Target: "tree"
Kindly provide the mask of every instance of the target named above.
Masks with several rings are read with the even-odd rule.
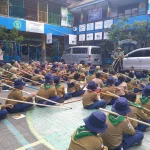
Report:
[[[137,41],[138,47],[146,46],[147,42],[148,28],[148,26],[149,22],[147,21],[136,21],[132,24],[129,24],[128,18],[124,18],[120,20],[117,24],[113,24],[109,30],[108,29],[109,35],[108,33],[109,38],[112,42],[117,43],[119,41],[129,39],[136,41]]]

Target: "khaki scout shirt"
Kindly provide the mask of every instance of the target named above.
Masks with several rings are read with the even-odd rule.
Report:
[[[119,146],[122,143],[123,137],[124,132],[125,134],[134,135],[135,133],[135,131],[133,127],[128,119],[123,119],[125,120],[117,125],[113,125],[109,120],[107,116],[107,118],[106,123],[108,126],[105,132],[102,136],[103,142],[104,140],[104,146],[105,144],[108,148],[113,149]]]
[[[92,104],[96,101],[98,101],[97,93],[95,91],[91,91],[93,92],[87,90],[83,95],[83,98],[82,103],[84,107],[88,106]]]
[[[56,90],[59,97],[60,95],[61,99],[64,95],[65,97],[65,87],[62,85],[58,86],[60,87],[56,87]]]
[[[139,98],[137,98],[136,102],[142,106],[150,110],[150,101],[145,104],[142,104]],[[149,118],[150,116],[150,112],[144,110],[144,111],[148,116]]]
[[[117,88],[121,89],[116,92],[116,93],[118,96],[125,95],[125,92],[129,89],[127,87],[127,83],[126,82],[122,82],[118,87],[117,85]]]
[[[105,87],[101,89],[101,92],[106,93],[107,91],[115,94],[116,90],[116,87],[114,86],[107,86],[109,87]],[[108,96],[101,93],[100,96],[101,99],[105,100],[107,104],[111,101],[113,97],[112,96]]]
[[[104,147],[102,138],[99,136],[89,136],[81,138],[75,141],[74,139],[75,133],[74,133],[71,138],[71,142],[69,146],[68,150],[108,150],[107,147]]]
[[[28,101],[32,99],[32,97],[24,97],[22,91],[18,89],[14,89],[9,93],[8,98],[8,99],[12,99],[22,101]],[[6,104],[11,104],[14,105],[19,103],[17,102],[15,102],[6,100]]]
[[[143,109],[137,108],[133,106],[130,106],[131,110],[131,111],[128,115],[129,117],[134,118],[139,120],[139,119],[143,121],[148,121],[148,119],[149,119],[147,114],[145,113],[144,113]],[[137,128],[138,122],[134,121],[130,121],[132,125],[135,129],[136,126]]]
[[[80,82],[73,79],[69,81],[71,82],[69,83],[74,83],[74,87],[70,88],[68,88],[68,92],[72,93],[77,91],[81,90],[80,83]]]
[[[93,80],[97,85],[98,83],[98,87],[102,87],[104,84],[102,80],[98,78],[94,78]]]
[[[95,77],[95,75],[91,75],[93,76],[88,76],[86,77],[87,83],[88,83],[94,79]]]
[[[52,85],[49,89],[46,90],[44,87],[44,85],[41,85],[41,86],[38,92],[37,93],[38,96],[48,99],[48,98],[57,96],[57,92],[55,86]]]
[[[135,80],[131,80],[131,81],[127,83],[128,90],[132,92],[133,92],[133,91],[136,86],[136,81]]]

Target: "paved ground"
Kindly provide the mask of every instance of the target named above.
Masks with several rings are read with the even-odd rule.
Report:
[[[21,120],[16,120],[12,118],[12,115],[8,115],[7,119],[1,121],[0,124],[0,150],[51,150],[56,150],[54,149],[61,150],[65,150],[67,149],[70,142],[70,138],[72,134],[78,126],[83,125],[83,118],[84,118],[90,114],[93,110],[92,111],[86,110],[83,109],[81,102],[77,102],[75,103],[68,104],[65,106],[70,106],[73,108],[69,110],[57,108],[42,108],[36,107],[33,109],[28,111],[27,114],[25,111],[26,118],[20,119]],[[132,148],[129,150],[150,150],[150,138],[149,134],[150,132],[146,132],[148,133],[145,133],[145,137],[141,146]],[[9,92],[2,92],[0,95],[2,97],[6,97],[8,93]],[[30,92],[32,91],[36,91],[35,89],[27,88],[25,89]],[[107,107],[108,110],[111,107]],[[79,99],[81,98],[77,98],[75,99]]]

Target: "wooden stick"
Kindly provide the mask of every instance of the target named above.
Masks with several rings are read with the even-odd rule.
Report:
[[[107,93],[115,97],[115,95],[117,99],[118,98],[120,97],[112,93],[107,91]],[[142,106],[143,108],[142,109],[148,112],[150,112],[150,110]],[[128,102],[130,102],[129,100]]]
[[[34,97],[37,97],[44,100],[48,101],[55,104],[61,105],[61,103],[58,103],[48,99],[41,97],[37,95]],[[9,85],[2,83],[2,84],[11,88],[15,89],[15,88]],[[26,92],[28,91],[20,90],[23,92],[30,95],[32,93]],[[66,105],[65,107],[67,107]],[[68,105],[68,107],[69,107],[69,106]],[[71,108],[71,107],[70,106],[70,108]]]
[[[150,124],[136,119],[126,116],[125,116],[127,119],[138,122],[139,123],[146,125],[150,127]],[[101,110],[110,114],[120,116],[122,115],[119,115],[119,114],[105,109],[99,108]]]
[[[63,103],[64,104],[72,103],[75,102],[82,101],[82,99],[79,99],[75,100],[68,100]]]
[[[30,102],[22,101],[11,99],[0,97],[0,99],[5,100],[16,102],[27,104],[37,105],[39,106],[43,106],[50,107],[57,108],[68,109],[65,107],[59,106],[55,106],[42,104],[34,103]],[[68,108],[69,108],[69,107],[68,106]],[[70,109],[71,109],[71,108],[70,107]]]

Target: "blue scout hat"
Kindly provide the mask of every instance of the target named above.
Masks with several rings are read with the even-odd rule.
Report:
[[[59,84],[60,80],[60,77],[56,76],[53,77],[54,81],[54,82],[56,85]]]
[[[90,81],[87,86],[87,90],[88,89],[93,91],[97,89],[98,85],[98,83],[97,85],[94,81]]]
[[[124,115],[128,114],[131,110],[129,106],[129,104],[126,98],[122,97],[118,98],[114,104],[112,106],[111,110],[119,114],[120,115]]]
[[[147,97],[150,96],[150,84],[149,84],[147,85],[146,85],[142,92],[142,95]]]
[[[92,63],[90,62],[88,62],[88,66],[91,66]]]
[[[94,69],[90,69],[89,72],[89,74],[94,74],[95,70]]]
[[[49,82],[53,81],[53,75],[49,73],[50,74],[45,75],[45,83],[49,83]]]
[[[75,72],[75,69],[73,67],[69,69],[71,72],[71,73]]]
[[[19,88],[25,86],[26,83],[20,78],[18,80],[17,78],[14,82],[14,88]]]
[[[136,78],[139,79],[143,78],[142,77],[142,73],[138,72],[136,74]]]
[[[40,70],[39,69],[35,69],[34,72],[35,74],[39,74]]]
[[[98,133],[104,133],[107,127],[106,120],[106,116],[103,112],[99,111],[95,111],[97,112],[94,112],[88,117],[84,119],[84,122],[86,126],[91,132]]]
[[[115,79],[111,76],[110,76],[107,78],[106,85],[110,85],[111,87],[111,85],[115,84]]]

